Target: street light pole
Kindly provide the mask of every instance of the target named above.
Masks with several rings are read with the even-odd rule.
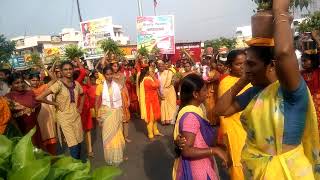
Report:
[[[139,16],[143,16],[142,5],[141,0],[137,0],[138,4],[138,6]]]

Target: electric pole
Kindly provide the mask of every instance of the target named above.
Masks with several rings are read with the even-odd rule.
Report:
[[[138,8],[139,16],[143,16],[142,5],[141,0],[137,0],[138,4]]]
[[[75,1],[77,2],[77,7],[78,11],[79,21],[82,22],[82,18],[80,10],[79,0]]]

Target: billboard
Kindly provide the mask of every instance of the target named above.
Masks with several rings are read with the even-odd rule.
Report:
[[[184,49],[186,50],[196,63],[201,61],[201,51],[202,47],[201,46],[201,42],[187,42],[185,43],[176,43],[176,50],[174,55],[170,56],[170,60],[174,63],[175,63],[181,59],[182,58],[182,54],[181,50]]]
[[[174,26],[174,16],[172,15],[166,15],[162,16],[143,16],[137,17],[137,46],[139,50],[142,47],[146,47],[150,52],[154,47],[158,47],[161,51],[162,54],[173,54],[175,53],[175,49]]]
[[[98,42],[105,39],[112,38],[114,37],[114,34],[112,21],[112,17],[106,17],[102,18],[85,21],[80,23],[80,27],[82,35],[82,41],[81,45],[84,50],[86,51],[85,54],[85,58],[87,59],[98,58],[102,56],[103,56],[103,52],[101,48],[99,47]]]

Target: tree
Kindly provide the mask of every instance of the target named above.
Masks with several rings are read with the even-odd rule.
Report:
[[[15,42],[10,41],[5,38],[4,35],[0,35],[0,64],[7,63],[8,63],[10,58],[11,58],[11,54],[12,56],[14,49],[15,51]]]
[[[302,33],[307,32],[311,32],[315,30],[320,30],[320,11],[316,11],[299,24],[298,29],[299,32]]]
[[[68,45],[65,49],[65,56],[70,60],[74,60],[74,59],[82,57],[84,54],[83,50],[76,45],[74,44],[70,44],[72,45]]]
[[[308,7],[311,3],[314,0],[292,0],[290,1],[291,5],[290,3],[290,8],[300,8],[301,11],[304,8],[308,8]],[[252,0],[257,6],[257,10],[268,10],[272,9],[272,0]]]
[[[220,48],[224,46],[228,48],[229,49],[233,49],[235,48],[237,43],[236,38],[231,38],[219,37],[221,38],[210,40],[208,40],[204,42],[205,44],[205,48],[209,47],[213,47],[215,49],[213,50],[218,50]]]

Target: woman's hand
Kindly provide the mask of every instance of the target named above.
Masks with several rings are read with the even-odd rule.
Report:
[[[290,0],[273,0],[273,11],[288,12],[290,4]]]
[[[182,136],[179,134],[174,143],[175,143],[176,147],[177,145],[179,149],[182,150],[183,150],[186,144],[186,138]]]
[[[215,147],[211,148],[211,149],[214,155],[218,156],[219,158],[223,160],[223,165],[224,167],[228,167],[228,160],[229,162],[228,154],[220,148],[218,147]]]

